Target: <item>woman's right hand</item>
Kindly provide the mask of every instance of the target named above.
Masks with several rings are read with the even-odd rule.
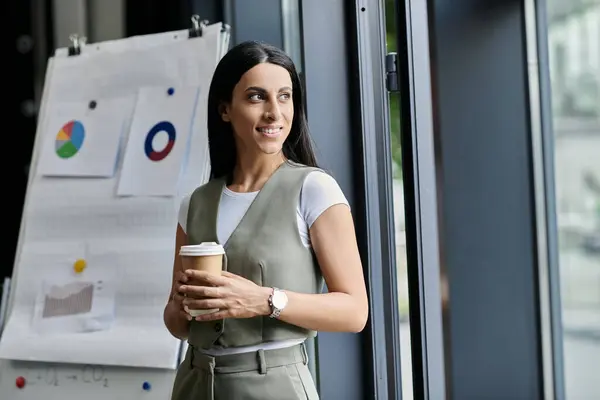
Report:
[[[184,308],[183,301],[185,297],[181,294],[180,287],[183,285],[188,284],[188,279],[187,275],[180,271],[176,275],[172,292],[172,296],[171,301],[172,305],[177,309],[178,315],[187,320],[188,321],[192,321],[192,316],[186,312]]]

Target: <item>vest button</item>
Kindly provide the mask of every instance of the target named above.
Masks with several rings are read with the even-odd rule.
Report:
[[[222,324],[218,322],[216,324],[215,322],[214,329],[216,332],[220,332],[222,328]]]

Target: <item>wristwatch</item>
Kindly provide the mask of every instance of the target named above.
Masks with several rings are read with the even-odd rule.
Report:
[[[288,298],[285,292],[277,288],[273,288],[273,290],[269,298],[269,304],[271,311],[270,318],[279,318],[281,312],[286,306],[288,302]]]

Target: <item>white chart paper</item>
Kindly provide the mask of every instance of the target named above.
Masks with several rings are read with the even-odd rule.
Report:
[[[135,95],[107,99],[97,99],[88,101],[56,103],[48,112],[43,132],[43,148],[40,155],[39,172],[44,176],[83,177],[110,177],[114,175],[117,163],[120,142],[132,112],[135,99]]]
[[[96,99],[100,110],[102,99],[136,96],[140,89],[159,86],[163,91],[172,86],[176,91],[188,88],[208,88],[219,54],[221,35],[219,28],[206,30],[202,38],[186,39],[174,43],[151,45],[140,39],[139,46],[100,51],[92,56],[58,57],[49,60],[34,149],[12,282],[12,290],[3,333],[0,337],[0,358],[55,363],[73,363],[171,369],[177,368],[181,342],[169,333],[163,322],[163,313],[171,285],[177,212],[181,197],[206,181],[209,169],[205,113],[207,90],[199,92],[187,164],[176,196],[116,196],[130,129],[123,131],[115,174],[102,180],[72,175],[69,179],[49,178],[40,173],[46,126],[56,108],[69,103],[88,105],[91,99]],[[121,272],[116,287],[114,320],[109,328],[90,332],[68,332],[40,335],[33,323],[36,299],[42,284],[50,279],[43,273],[48,265],[71,265],[78,258],[86,258],[90,272],[92,265],[111,265]],[[134,114],[130,110],[129,125]]]
[[[177,194],[182,171],[186,160],[190,144],[189,140],[194,123],[199,92],[198,87],[151,87],[139,89],[136,105],[131,126],[118,187],[118,194],[122,196],[173,196]]]

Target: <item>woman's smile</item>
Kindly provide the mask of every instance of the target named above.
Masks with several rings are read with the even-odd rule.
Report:
[[[283,126],[279,125],[270,125],[266,126],[258,127],[255,129],[262,135],[268,138],[278,138],[281,134],[283,130]]]

